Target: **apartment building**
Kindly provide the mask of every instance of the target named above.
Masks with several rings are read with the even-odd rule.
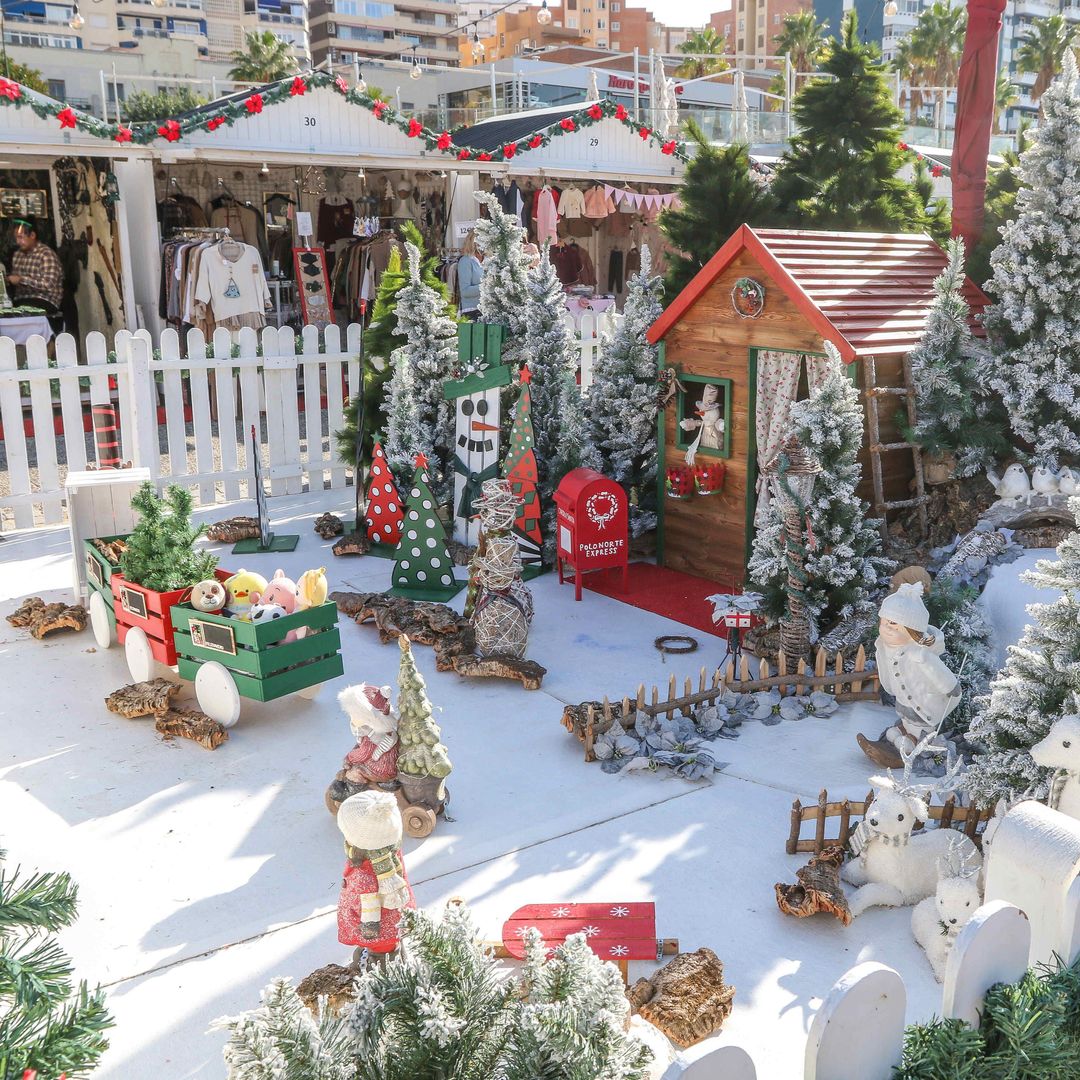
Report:
[[[458,66],[461,10],[457,0],[309,0],[309,23],[312,59],[316,65],[327,59],[336,64],[373,59],[406,60],[429,66]]]
[[[710,15],[709,25],[725,38],[730,51],[747,58],[741,62],[743,66],[765,67],[765,59],[776,55],[775,37],[781,32],[784,16],[817,6],[808,0],[730,0],[729,8]]]

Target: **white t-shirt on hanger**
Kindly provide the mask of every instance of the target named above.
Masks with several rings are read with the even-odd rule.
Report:
[[[243,251],[235,263],[224,258],[219,245],[202,254],[195,294],[195,300],[212,305],[215,320],[220,321],[231,317],[263,312],[270,297],[258,251],[249,245],[242,245]]]

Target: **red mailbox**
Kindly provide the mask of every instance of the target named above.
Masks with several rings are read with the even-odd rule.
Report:
[[[564,581],[564,563],[575,571],[575,600],[581,600],[583,572],[617,566],[622,566],[622,589],[626,592],[629,547],[627,495],[621,485],[588,468],[578,468],[568,473],[560,483],[554,495],[557,511],[557,557],[560,584]]]

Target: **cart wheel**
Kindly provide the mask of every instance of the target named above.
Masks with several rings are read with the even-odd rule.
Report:
[[[91,625],[95,640],[100,648],[107,649],[113,644],[114,638],[111,618],[112,614],[102,595],[96,591],[90,596],[89,609]]]
[[[148,639],[144,631],[138,627],[133,627],[128,630],[125,640],[125,656],[130,675],[135,682],[143,682],[154,678],[156,669],[156,662],[151,650]]]
[[[321,689],[322,683],[317,683],[296,691],[296,695],[307,700],[313,700]]]
[[[239,719],[241,703],[239,694],[232,676],[224,666],[215,661],[208,661],[200,666],[195,678],[195,686],[196,696],[200,707],[205,714],[227,728],[233,727]]]
[[[402,813],[402,819],[405,832],[411,837],[420,838],[428,836],[434,829],[436,822],[436,814],[431,810],[421,806],[410,806]]]
[[[326,791],[324,796],[326,806],[331,815],[336,818],[340,805],[338,801],[332,797],[331,792],[332,784]]]

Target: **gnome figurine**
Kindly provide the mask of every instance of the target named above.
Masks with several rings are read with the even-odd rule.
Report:
[[[344,758],[343,766],[326,792],[327,806],[331,813],[337,814],[340,804],[349,797],[373,787],[390,791],[396,790],[398,748],[398,719],[390,703],[391,688],[360,684],[343,689],[337,698],[348,718],[357,743]]]
[[[876,642],[876,662],[881,688],[894,697],[898,723],[888,728],[877,741],[871,741],[861,734],[857,736],[858,743],[869,759],[879,766],[897,768],[903,767],[901,752],[908,754],[925,738],[938,732],[943,721],[959,703],[961,692],[958,678],[940,660],[945,645],[942,632],[929,624],[929,614],[922,598],[923,587],[920,581],[900,585],[895,592],[885,598],[879,610],[879,636]],[[928,750],[946,749],[930,743]]]
[[[398,946],[398,925],[401,909],[415,908],[415,900],[407,879],[401,851],[403,828],[396,796],[383,791],[369,790],[351,796],[342,803],[337,816],[338,826],[345,838],[346,863],[338,906],[338,935],[341,943],[379,954],[392,953]]]

